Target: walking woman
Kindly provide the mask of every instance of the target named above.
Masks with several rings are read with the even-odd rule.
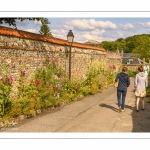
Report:
[[[136,110],[138,113],[139,109],[139,102],[141,98],[142,100],[142,110],[146,109],[144,107],[145,103],[144,99],[146,95],[146,88],[148,85],[148,75],[143,72],[144,70],[142,66],[141,66],[139,67],[138,68],[138,72],[135,77],[134,85],[135,89],[136,103]]]

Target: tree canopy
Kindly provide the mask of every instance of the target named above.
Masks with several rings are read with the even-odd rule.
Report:
[[[101,43],[103,48],[105,48],[107,50],[112,51],[116,51],[118,48],[121,52],[122,49],[125,53],[134,53],[138,54],[140,59],[146,58],[144,59],[148,62],[150,59],[150,34],[143,34],[139,35],[136,35],[125,38],[126,39],[120,38],[115,41],[104,41]]]
[[[52,32],[51,34],[48,24],[42,24],[39,32],[41,35],[50,36],[52,36]]]
[[[47,18],[0,18],[0,24],[5,24],[3,23],[10,25],[8,26],[12,26],[16,27],[16,20],[24,21],[25,20],[29,20],[29,21],[33,20],[34,22],[34,20],[41,21],[42,24],[50,24],[50,23]]]

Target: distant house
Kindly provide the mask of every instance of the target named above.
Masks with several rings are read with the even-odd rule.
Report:
[[[143,60],[142,60],[139,58],[138,58],[136,54],[132,53],[123,53],[123,51],[121,51],[120,54],[120,56],[122,60],[122,64],[128,64],[127,62],[129,61],[130,63],[129,64],[145,64],[143,63],[149,64],[147,62],[143,62]]]

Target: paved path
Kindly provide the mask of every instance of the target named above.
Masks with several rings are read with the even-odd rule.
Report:
[[[148,103],[145,104],[145,110],[143,111],[136,112],[135,107],[135,98],[133,92],[133,78],[131,78],[131,84],[128,90],[126,100],[125,112],[118,112],[116,97],[116,90],[113,86],[106,89],[101,93],[98,93],[94,95],[86,97],[82,100],[76,101],[56,111],[50,112],[46,114],[41,114],[34,118],[26,119],[23,121],[19,122],[19,124],[14,127],[9,129],[1,130],[1,132],[150,132],[150,104]]]

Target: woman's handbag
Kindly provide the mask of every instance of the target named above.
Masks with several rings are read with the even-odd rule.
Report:
[[[117,88],[119,83],[119,78],[118,81],[114,83],[114,87]]]

